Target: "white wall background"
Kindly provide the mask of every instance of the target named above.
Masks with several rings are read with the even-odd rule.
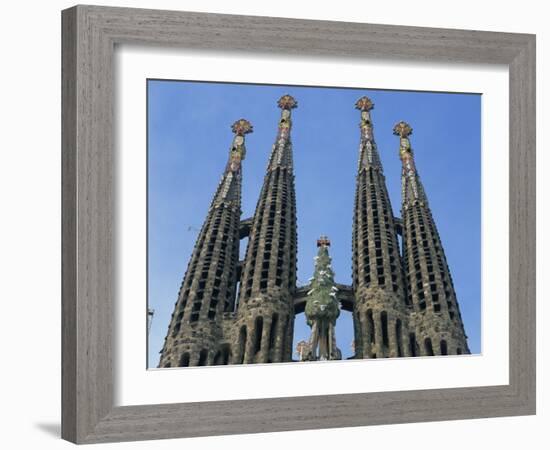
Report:
[[[2,300],[0,326],[1,358],[0,383],[1,441],[4,448],[67,449],[71,445],[59,439],[60,403],[60,32],[60,10],[73,5],[71,1],[52,0],[3,3],[0,28],[2,64],[0,90],[0,206],[0,285]],[[356,0],[312,1],[279,0],[266,2],[242,0],[236,3],[219,0],[120,1],[97,2],[109,5],[272,16],[533,33],[537,33],[538,217],[538,230],[549,229],[548,205],[544,206],[545,193],[550,189],[550,179],[543,179],[546,156],[541,151],[549,144],[544,135],[550,101],[544,82],[549,82],[548,64],[550,31],[544,18],[548,15],[543,1],[525,0],[520,2],[465,0],[458,2],[392,0],[361,2]],[[549,253],[548,239],[539,232],[538,303],[538,416],[279,433],[119,444],[116,448],[170,448],[203,449],[220,447],[248,449],[313,447],[325,449],[346,445],[359,445],[372,448],[395,448],[401,444],[410,449],[456,449],[489,447],[502,449],[547,448],[550,399],[543,371],[548,362],[548,333],[542,325],[549,322],[549,309],[543,303],[548,291],[547,262],[543,257]]]

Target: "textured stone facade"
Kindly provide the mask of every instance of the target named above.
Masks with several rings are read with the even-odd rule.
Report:
[[[253,131],[250,123],[243,118],[232,125],[234,136],[228,162],[198,237],[181,286],[161,353],[159,367],[174,367],[283,362],[292,361],[294,315],[304,312],[310,286],[296,287],[297,227],[291,132],[291,112],[298,104],[292,96],[285,95],[278,100],[281,115],[254,216],[243,221],[241,217],[242,162],[246,156],[245,135]],[[424,190],[416,169],[409,139],[412,129],[404,122],[397,123],[393,131],[400,139],[400,158],[402,162],[402,220],[394,217],[374,136],[371,114],[374,105],[369,98],[363,97],[355,104],[360,113],[360,141],[352,235],[352,286],[336,284],[334,289],[341,308],[353,312],[355,358],[373,358],[465,354],[469,352],[455,291],[443,248]],[[239,241],[245,237],[250,238],[244,259],[239,262]],[[401,252],[398,235],[402,236],[403,243]]]

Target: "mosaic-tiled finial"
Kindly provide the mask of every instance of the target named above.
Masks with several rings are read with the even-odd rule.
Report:
[[[230,157],[228,165],[228,170],[235,172],[239,170],[241,163],[241,161],[245,159],[246,153],[244,142],[244,135],[248,134],[253,132],[253,127],[251,123],[245,119],[240,119],[232,124],[231,129],[235,134],[230,153]]]
[[[281,109],[286,110],[290,110],[296,108],[297,108],[298,104],[296,100],[291,96],[287,94],[285,94],[278,100],[277,104]]]
[[[413,151],[410,144],[409,137],[412,133],[412,127],[404,121],[400,121],[394,126],[393,130],[393,134],[400,137],[400,144],[399,155],[404,165],[412,172],[414,172]]]
[[[374,104],[371,100],[371,99],[366,96],[364,96],[357,100],[355,104],[355,108],[361,111],[369,111],[373,109],[374,108]]]
[[[253,127],[251,123],[247,120],[245,119],[240,119],[238,120],[232,124],[231,128],[233,132],[234,133],[239,136],[243,136],[246,134],[252,133],[253,131]]]
[[[406,138],[410,135],[411,135],[413,130],[411,126],[405,122],[404,121],[400,121],[394,126],[393,130],[393,134],[396,135],[400,136],[402,138]]]

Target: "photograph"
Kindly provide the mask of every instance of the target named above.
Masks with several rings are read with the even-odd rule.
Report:
[[[481,94],[409,91],[317,86],[300,86],[147,79],[147,328],[148,334],[147,365],[149,369],[250,364],[360,360],[481,354]]]

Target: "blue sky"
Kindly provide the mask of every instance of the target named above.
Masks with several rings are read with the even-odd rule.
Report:
[[[292,137],[295,167],[298,225],[298,284],[306,284],[313,272],[317,238],[323,233],[332,240],[331,253],[337,282],[351,285],[351,247],[353,204],[358,155],[360,114],[354,107],[355,100],[367,94],[376,105],[372,113],[375,137],[383,165],[394,214],[400,216],[400,167],[398,138],[391,133],[394,123],[405,119],[413,128],[411,141],[418,170],[424,184],[450,267],[472,353],[480,353],[481,317],[480,285],[481,203],[481,95],[312,87],[276,86],[148,80],[148,300],[155,313],[149,338],[148,366],[156,367],[178,290],[197,236],[226,163],[232,138],[230,125],[241,117],[252,122],[255,132],[246,136],[247,155],[243,165],[243,219],[253,215],[280,114],[275,102],[286,92],[296,98],[299,107],[293,111]],[[353,336],[351,314],[343,311],[337,323],[337,341],[345,357],[350,356]],[[310,335],[301,313],[296,320],[294,344]]]

